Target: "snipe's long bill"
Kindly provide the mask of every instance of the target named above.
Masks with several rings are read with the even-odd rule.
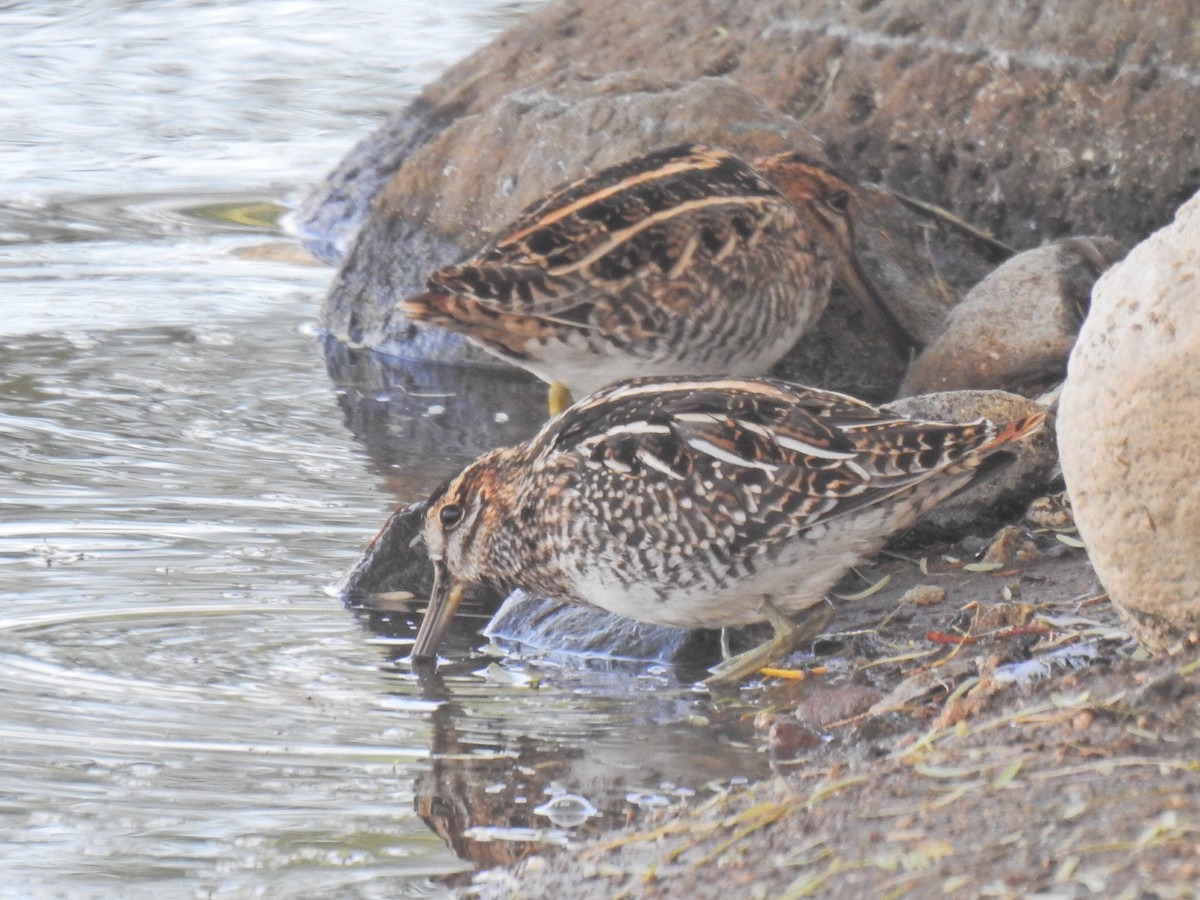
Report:
[[[485,454],[432,494],[422,533],[436,572],[436,586],[412,651],[414,661],[433,660],[468,585],[486,583],[589,605],[648,623],[695,628],[719,628],[769,621],[776,631],[772,641],[718,667],[711,683],[739,682],[819,630],[829,616],[811,611],[844,574],[929,509],[969,483],[986,458],[1041,428],[1041,413],[1001,425],[985,419],[965,424],[916,421],[842,395],[764,379],[640,378],[614,384],[578,402],[525,443]],[[808,610],[808,619],[796,626],[790,617]]]

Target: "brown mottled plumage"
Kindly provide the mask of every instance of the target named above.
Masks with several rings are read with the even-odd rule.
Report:
[[[489,351],[581,396],[617,379],[644,375],[765,374],[825,310],[833,281],[838,278],[906,351],[915,344],[858,270],[853,247],[852,219],[858,208],[854,188],[827,167],[791,152],[748,163],[725,151],[699,145],[686,145],[655,152],[564,186],[531,206],[471,259],[435,272],[429,279],[427,292],[405,300],[401,307],[409,317],[464,333]]]
[[[486,454],[433,494],[427,513],[423,535],[436,570],[436,587],[412,652],[414,660],[433,658],[466,586],[480,581],[595,606],[644,622],[687,627],[726,627],[766,620],[776,626],[777,638],[718,673],[720,680],[737,680],[789,650],[804,635],[785,618],[817,604],[849,567],[877,552],[892,535],[911,525],[924,512],[967,484],[984,458],[1040,428],[1041,414],[1000,426],[984,419],[966,425],[915,421],[838,394],[762,379],[648,378],[616,383],[570,407],[526,443]]]

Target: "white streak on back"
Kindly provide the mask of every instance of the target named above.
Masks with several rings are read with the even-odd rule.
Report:
[[[701,438],[691,437],[686,441],[693,448],[718,460],[742,467],[760,469],[772,475],[777,471],[778,467],[760,461],[748,459],[729,452]]]
[[[792,450],[813,457],[832,460],[850,460],[856,455],[852,452],[835,451],[793,438],[781,435],[775,434],[775,440],[778,445],[786,449]]]

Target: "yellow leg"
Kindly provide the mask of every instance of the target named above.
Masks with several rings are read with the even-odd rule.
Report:
[[[555,381],[550,384],[548,395],[548,403],[550,416],[554,416],[559,414],[572,404],[573,400],[572,396],[568,388],[561,382]]]
[[[820,634],[832,619],[835,609],[826,602],[808,612],[799,624],[783,615],[768,601],[764,601],[764,614],[774,630],[774,636],[759,646],[726,660],[708,671],[714,673],[702,683],[709,687],[736,684],[790,652],[799,644]]]

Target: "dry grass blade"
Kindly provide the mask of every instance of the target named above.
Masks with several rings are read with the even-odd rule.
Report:
[[[863,591],[847,595],[837,594],[832,595],[839,600],[850,602],[862,600],[867,598],[882,590],[890,583],[892,576],[889,574],[872,584]]]
[[[765,804],[759,808],[759,814],[750,822],[744,826],[695,863],[693,868],[706,864],[721,856],[731,847],[760,829],[773,824],[797,810],[796,806],[789,804],[774,804],[774,808],[767,808],[770,804]],[[674,851],[665,858],[672,860],[678,855],[678,851]]]
[[[591,859],[610,851],[634,844],[652,842],[677,834],[711,833],[720,829],[723,824],[722,820],[714,822],[670,822],[652,829],[625,834],[594,846],[579,855],[580,860]]]

